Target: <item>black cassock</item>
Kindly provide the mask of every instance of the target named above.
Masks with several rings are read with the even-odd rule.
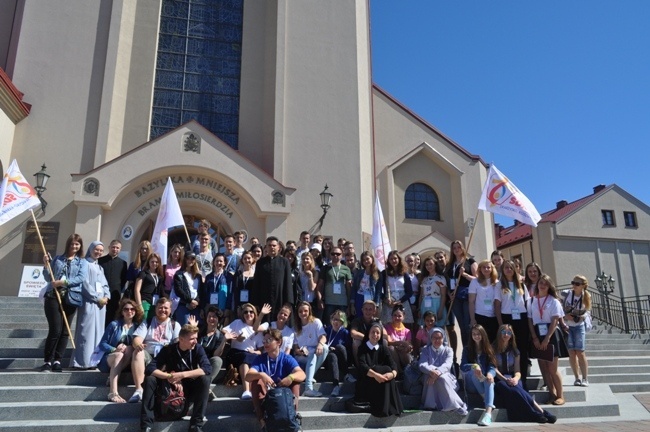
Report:
[[[256,263],[253,284],[250,294],[251,303],[260,311],[264,303],[270,304],[272,308],[272,313],[264,317],[264,321],[270,321],[272,316],[274,318],[284,303],[294,303],[294,299],[291,272],[291,266],[288,260],[283,257],[274,257],[264,256]]]
[[[367,376],[368,370],[370,369],[382,374],[395,370],[397,366],[391,356],[388,347],[380,343],[377,350],[369,349],[365,342],[359,347],[358,355],[359,361],[359,377],[356,383],[355,392],[355,402],[369,402],[372,416],[383,417],[395,415],[399,416],[403,411],[403,407],[401,399],[396,383],[394,379],[384,383],[379,383],[373,378]]]

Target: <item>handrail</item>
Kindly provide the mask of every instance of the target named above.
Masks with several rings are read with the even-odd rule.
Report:
[[[602,293],[595,288],[591,287],[589,289],[592,300],[591,312],[592,318],[603,322],[627,333],[634,332],[645,332],[650,330],[650,295],[637,296],[626,298],[622,298],[615,295]]]

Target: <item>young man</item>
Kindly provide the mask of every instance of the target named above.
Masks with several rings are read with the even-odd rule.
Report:
[[[319,308],[323,309],[323,322],[326,326],[330,324],[330,317],[333,312],[338,309],[348,312],[348,305],[352,281],[352,274],[349,267],[341,264],[342,252],[340,248],[336,247],[331,250],[331,264],[323,267],[319,275],[319,281],[317,287],[317,298],[319,298]]]
[[[198,234],[192,237],[190,246],[189,250],[191,250],[198,254],[201,247],[200,238],[201,235],[206,234],[209,236],[209,230],[211,226],[210,222],[203,218],[199,223],[197,228]],[[218,250],[217,244],[214,239],[210,237],[209,248],[215,254]]]
[[[243,232],[237,231],[233,234],[233,235],[235,242],[234,250],[234,254],[238,256],[238,262],[239,260],[244,252],[245,252],[244,243],[245,236]]]
[[[122,245],[120,241],[116,239],[110,242],[108,250],[108,254],[100,258],[98,261],[103,270],[110,289],[111,298],[106,306],[106,311],[105,328],[113,320],[118,309],[122,291],[126,283],[127,263],[119,257]]]
[[[154,409],[156,389],[160,382],[166,380],[177,389],[182,388],[188,403],[193,403],[192,413],[189,425],[189,432],[201,432],[204,425],[204,418],[210,387],[210,376],[212,367],[203,347],[197,343],[198,333],[198,327],[188,324],[181,328],[178,341],[163,348],[147,367],[141,411],[141,431],[151,432],[154,421]]]
[[[202,275],[203,281],[207,275],[212,272],[212,264],[213,258],[217,251],[216,249],[212,249],[210,245],[211,238],[208,233],[204,233],[199,235],[200,246],[199,250],[196,254],[196,262]]]
[[[303,253],[310,251],[310,244],[311,236],[308,231],[302,231],[300,235],[300,246],[295,250],[296,255],[296,259],[298,267],[301,268],[301,258]]]
[[[235,252],[235,237],[232,235],[226,235],[224,239],[224,255],[226,263],[226,271],[232,275],[234,275],[238,267],[239,263],[239,259]]]

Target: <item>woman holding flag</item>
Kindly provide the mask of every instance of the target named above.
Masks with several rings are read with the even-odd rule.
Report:
[[[446,274],[448,281],[448,292],[452,306],[451,307],[453,315],[457,319],[461,335],[462,345],[467,346],[469,342],[470,330],[469,291],[470,282],[477,278],[478,265],[474,259],[469,256],[463,244],[460,240],[455,240],[451,244],[450,260],[447,265]]]

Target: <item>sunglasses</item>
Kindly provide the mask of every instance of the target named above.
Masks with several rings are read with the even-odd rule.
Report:
[[[513,336],[511,335],[513,335],[512,331],[508,330],[504,330],[506,329],[500,331],[501,335]]]
[[[250,310],[247,310],[243,311],[243,313],[244,315],[249,314],[253,314],[254,316],[254,311]]]
[[[343,253],[332,252],[331,255],[336,256],[341,256],[342,254]]]
[[[576,286],[581,286],[584,284],[581,282],[572,281],[571,284],[571,285]]]
[[[269,344],[275,341],[277,341],[273,338],[269,338],[271,337],[267,338],[263,340],[263,344]]]
[[[122,311],[125,312],[123,311],[131,312],[135,312],[135,309],[131,307],[127,308],[123,308]]]

